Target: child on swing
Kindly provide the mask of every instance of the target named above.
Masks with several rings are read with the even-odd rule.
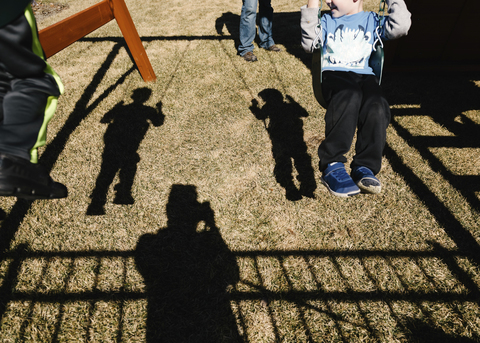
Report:
[[[327,108],[325,119],[325,138],[318,150],[320,160],[319,164],[322,182],[332,194],[342,197],[352,196],[361,193],[379,193],[382,185],[375,175],[381,170],[382,155],[386,140],[386,132],[390,119],[389,105],[382,92],[378,80],[369,64],[369,58],[377,41],[395,39],[407,34],[411,24],[411,16],[403,0],[386,0],[389,16],[385,17],[379,33],[379,17],[375,12],[363,12],[363,0],[325,0],[331,11],[321,17],[321,32],[318,27],[319,0],[308,0],[308,4],[301,8],[302,45],[306,52],[312,53],[318,41],[323,49],[322,74],[322,89]],[[357,138],[355,146],[355,155],[351,164],[351,175],[347,173],[344,165],[346,161],[345,155],[350,149],[354,136],[357,130]]]
[[[42,47],[39,40],[35,17],[29,0],[0,0],[0,196],[12,196],[31,200],[65,198],[68,194],[68,190],[63,184],[54,181],[50,176],[47,169],[38,163],[38,148],[45,145],[47,124],[55,112],[58,98],[63,92],[63,85],[59,77],[46,61]]]

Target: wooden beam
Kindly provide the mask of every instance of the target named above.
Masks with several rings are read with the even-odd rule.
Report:
[[[124,37],[136,64],[144,80],[148,82],[156,80],[156,76],[147,55],[132,19],[124,1],[125,0],[109,0],[112,6],[114,16]]]
[[[103,0],[103,1],[74,15],[48,27],[39,32],[39,38],[47,59],[75,42],[83,37],[114,19],[113,11],[108,0]]]
[[[156,76],[147,55],[124,0],[104,0],[99,3],[92,6],[44,29],[39,32],[39,39],[45,52],[46,58],[50,57],[97,29],[114,19],[116,20],[124,37],[128,47],[143,79],[147,82],[156,80]]]

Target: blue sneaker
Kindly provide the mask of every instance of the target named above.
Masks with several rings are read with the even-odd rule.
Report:
[[[352,171],[351,176],[353,180],[356,184],[363,192],[368,193],[375,194],[380,193],[381,189],[381,184],[379,180],[378,180],[370,169],[366,167],[355,167]]]
[[[340,162],[335,162],[328,165],[327,169],[325,169],[323,173],[321,178],[322,182],[328,189],[333,195],[341,197],[346,197],[355,195],[361,193],[359,188],[348,174],[345,169],[344,164]]]

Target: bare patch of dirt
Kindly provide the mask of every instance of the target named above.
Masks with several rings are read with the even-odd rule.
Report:
[[[68,4],[64,4],[46,1],[38,0],[34,0],[36,1],[32,1],[32,8],[37,22],[39,22],[48,17],[55,14],[60,12],[65,9],[69,7]]]

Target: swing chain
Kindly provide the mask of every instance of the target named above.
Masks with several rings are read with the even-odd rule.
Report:
[[[316,27],[315,31],[317,35],[313,43],[314,49],[322,49],[323,42],[322,41],[322,34],[321,19],[322,17],[321,10],[323,6],[323,0],[320,0],[320,3],[318,13],[318,23]]]
[[[383,20],[385,17],[385,12],[386,2],[385,0],[381,0],[379,6],[379,23],[380,31],[382,28]]]
[[[377,38],[373,45],[373,49],[374,51],[378,50],[376,48],[377,42],[380,42],[381,47],[383,48],[383,42],[381,38],[382,28],[383,22],[385,17],[385,13],[386,1],[384,0],[380,0],[378,16],[379,23],[375,31]]]
[[[320,20],[322,16],[321,14],[321,10],[323,6],[323,0],[320,0],[320,3],[318,12],[319,26],[320,24]]]

